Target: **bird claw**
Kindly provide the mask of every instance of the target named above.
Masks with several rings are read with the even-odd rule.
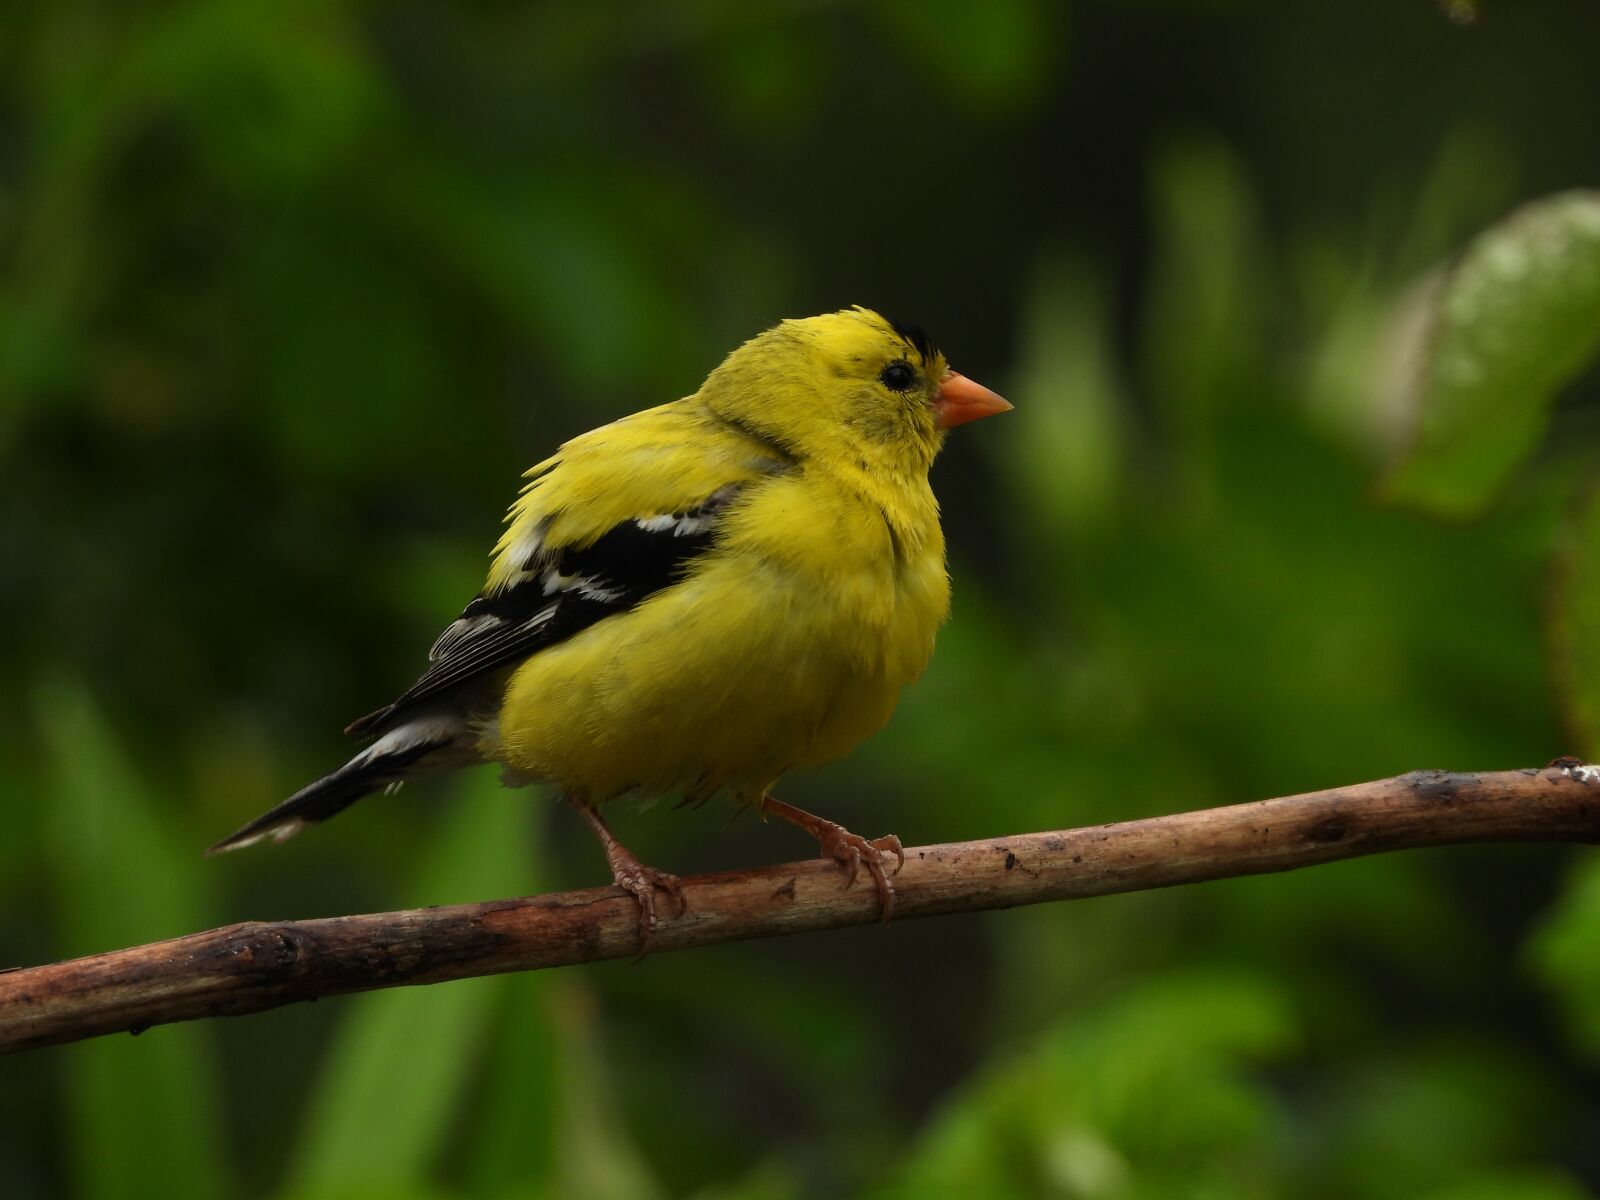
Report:
[[[612,871],[614,884],[634,896],[639,906],[639,950],[635,962],[642,961],[653,949],[657,921],[655,892],[658,888],[668,893],[676,904],[680,918],[687,912],[687,901],[679,877],[644,864],[616,838],[594,807],[570,793],[566,798],[584,819],[601,843]]]
[[[889,835],[871,841],[850,832],[842,826],[778,800],[765,794],[760,803],[762,814],[770,813],[804,830],[817,839],[824,857],[838,862],[846,868],[845,888],[852,887],[864,862],[876,885],[882,920],[886,925],[895,913],[895,892],[882,863],[884,856],[892,853],[896,859],[895,874],[903,868],[906,858],[898,836]]]
[[[823,857],[838,861],[846,869],[845,889],[853,886],[863,863],[873,879],[879,901],[882,922],[886,925],[892,918],[895,907],[895,892],[884,866],[884,857],[892,853],[896,859],[895,874],[903,868],[905,860],[902,843],[896,835],[888,835],[871,841],[832,822],[820,822],[821,828],[816,832]]]
[[[658,923],[655,892],[658,888],[667,893],[677,906],[677,916],[682,917],[687,911],[687,900],[678,876],[645,865],[630,853],[611,854],[614,883],[634,896],[639,906],[639,952],[635,961],[642,961],[654,948],[655,934]]]

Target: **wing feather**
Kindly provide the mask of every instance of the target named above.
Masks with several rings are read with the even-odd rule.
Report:
[[[740,494],[739,484],[724,484],[695,505],[670,513],[648,513],[618,522],[588,544],[551,548],[542,544],[523,550],[523,559],[500,589],[487,589],[473,600],[432,645],[429,669],[392,704],[354,722],[346,732],[378,735],[426,703],[490,675],[609,617],[623,613],[682,578],[694,561],[715,545],[720,518]]]
[[[347,732],[377,734],[443,694],[487,685],[499,671],[600,621],[627,611],[677,580],[715,543],[720,518],[745,488],[797,465],[784,449],[685,400],[635,414],[566,442],[555,456],[532,467],[497,546],[486,587],[441,634],[430,651],[430,666],[413,686],[391,704],[352,723]]]

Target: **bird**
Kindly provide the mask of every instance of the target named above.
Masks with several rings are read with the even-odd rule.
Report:
[[[373,793],[421,777],[481,763],[498,763],[508,784],[548,784],[582,816],[602,846],[615,883],[638,900],[641,955],[655,942],[658,890],[684,915],[688,906],[678,877],[646,865],[617,840],[600,809],[628,794],[700,804],[718,793],[809,832],[852,887],[863,864],[872,876],[885,922],[895,907],[886,861],[904,866],[903,846],[895,835],[869,840],[771,795],[783,775],[838,759],[888,722],[904,688],[924,671],[951,603],[945,544],[928,472],[950,428],[1013,408],[1002,396],[951,369],[943,353],[920,328],[856,305],[838,312],[782,321],[740,345],[687,397],[620,418],[571,440],[526,472],[491,558],[486,584],[432,644],[426,669],[397,699],[347,726],[368,743],[345,762],[209,848],[211,854],[289,837]]]

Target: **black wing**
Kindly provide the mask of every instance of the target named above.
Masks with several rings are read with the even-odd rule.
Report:
[[[379,735],[424,702],[498,670],[568,638],[599,621],[627,611],[683,577],[692,561],[714,545],[720,516],[739,490],[731,485],[720,489],[692,510],[633,518],[612,527],[593,543],[581,548],[535,549],[520,566],[513,583],[497,592],[479,594],[441,635],[430,651],[431,666],[410,689],[389,705],[352,723],[345,732]]]

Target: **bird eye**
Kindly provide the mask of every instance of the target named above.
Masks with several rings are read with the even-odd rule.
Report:
[[[902,360],[896,360],[885,367],[879,377],[884,386],[895,392],[902,392],[910,390],[916,379],[915,373],[909,364]]]

